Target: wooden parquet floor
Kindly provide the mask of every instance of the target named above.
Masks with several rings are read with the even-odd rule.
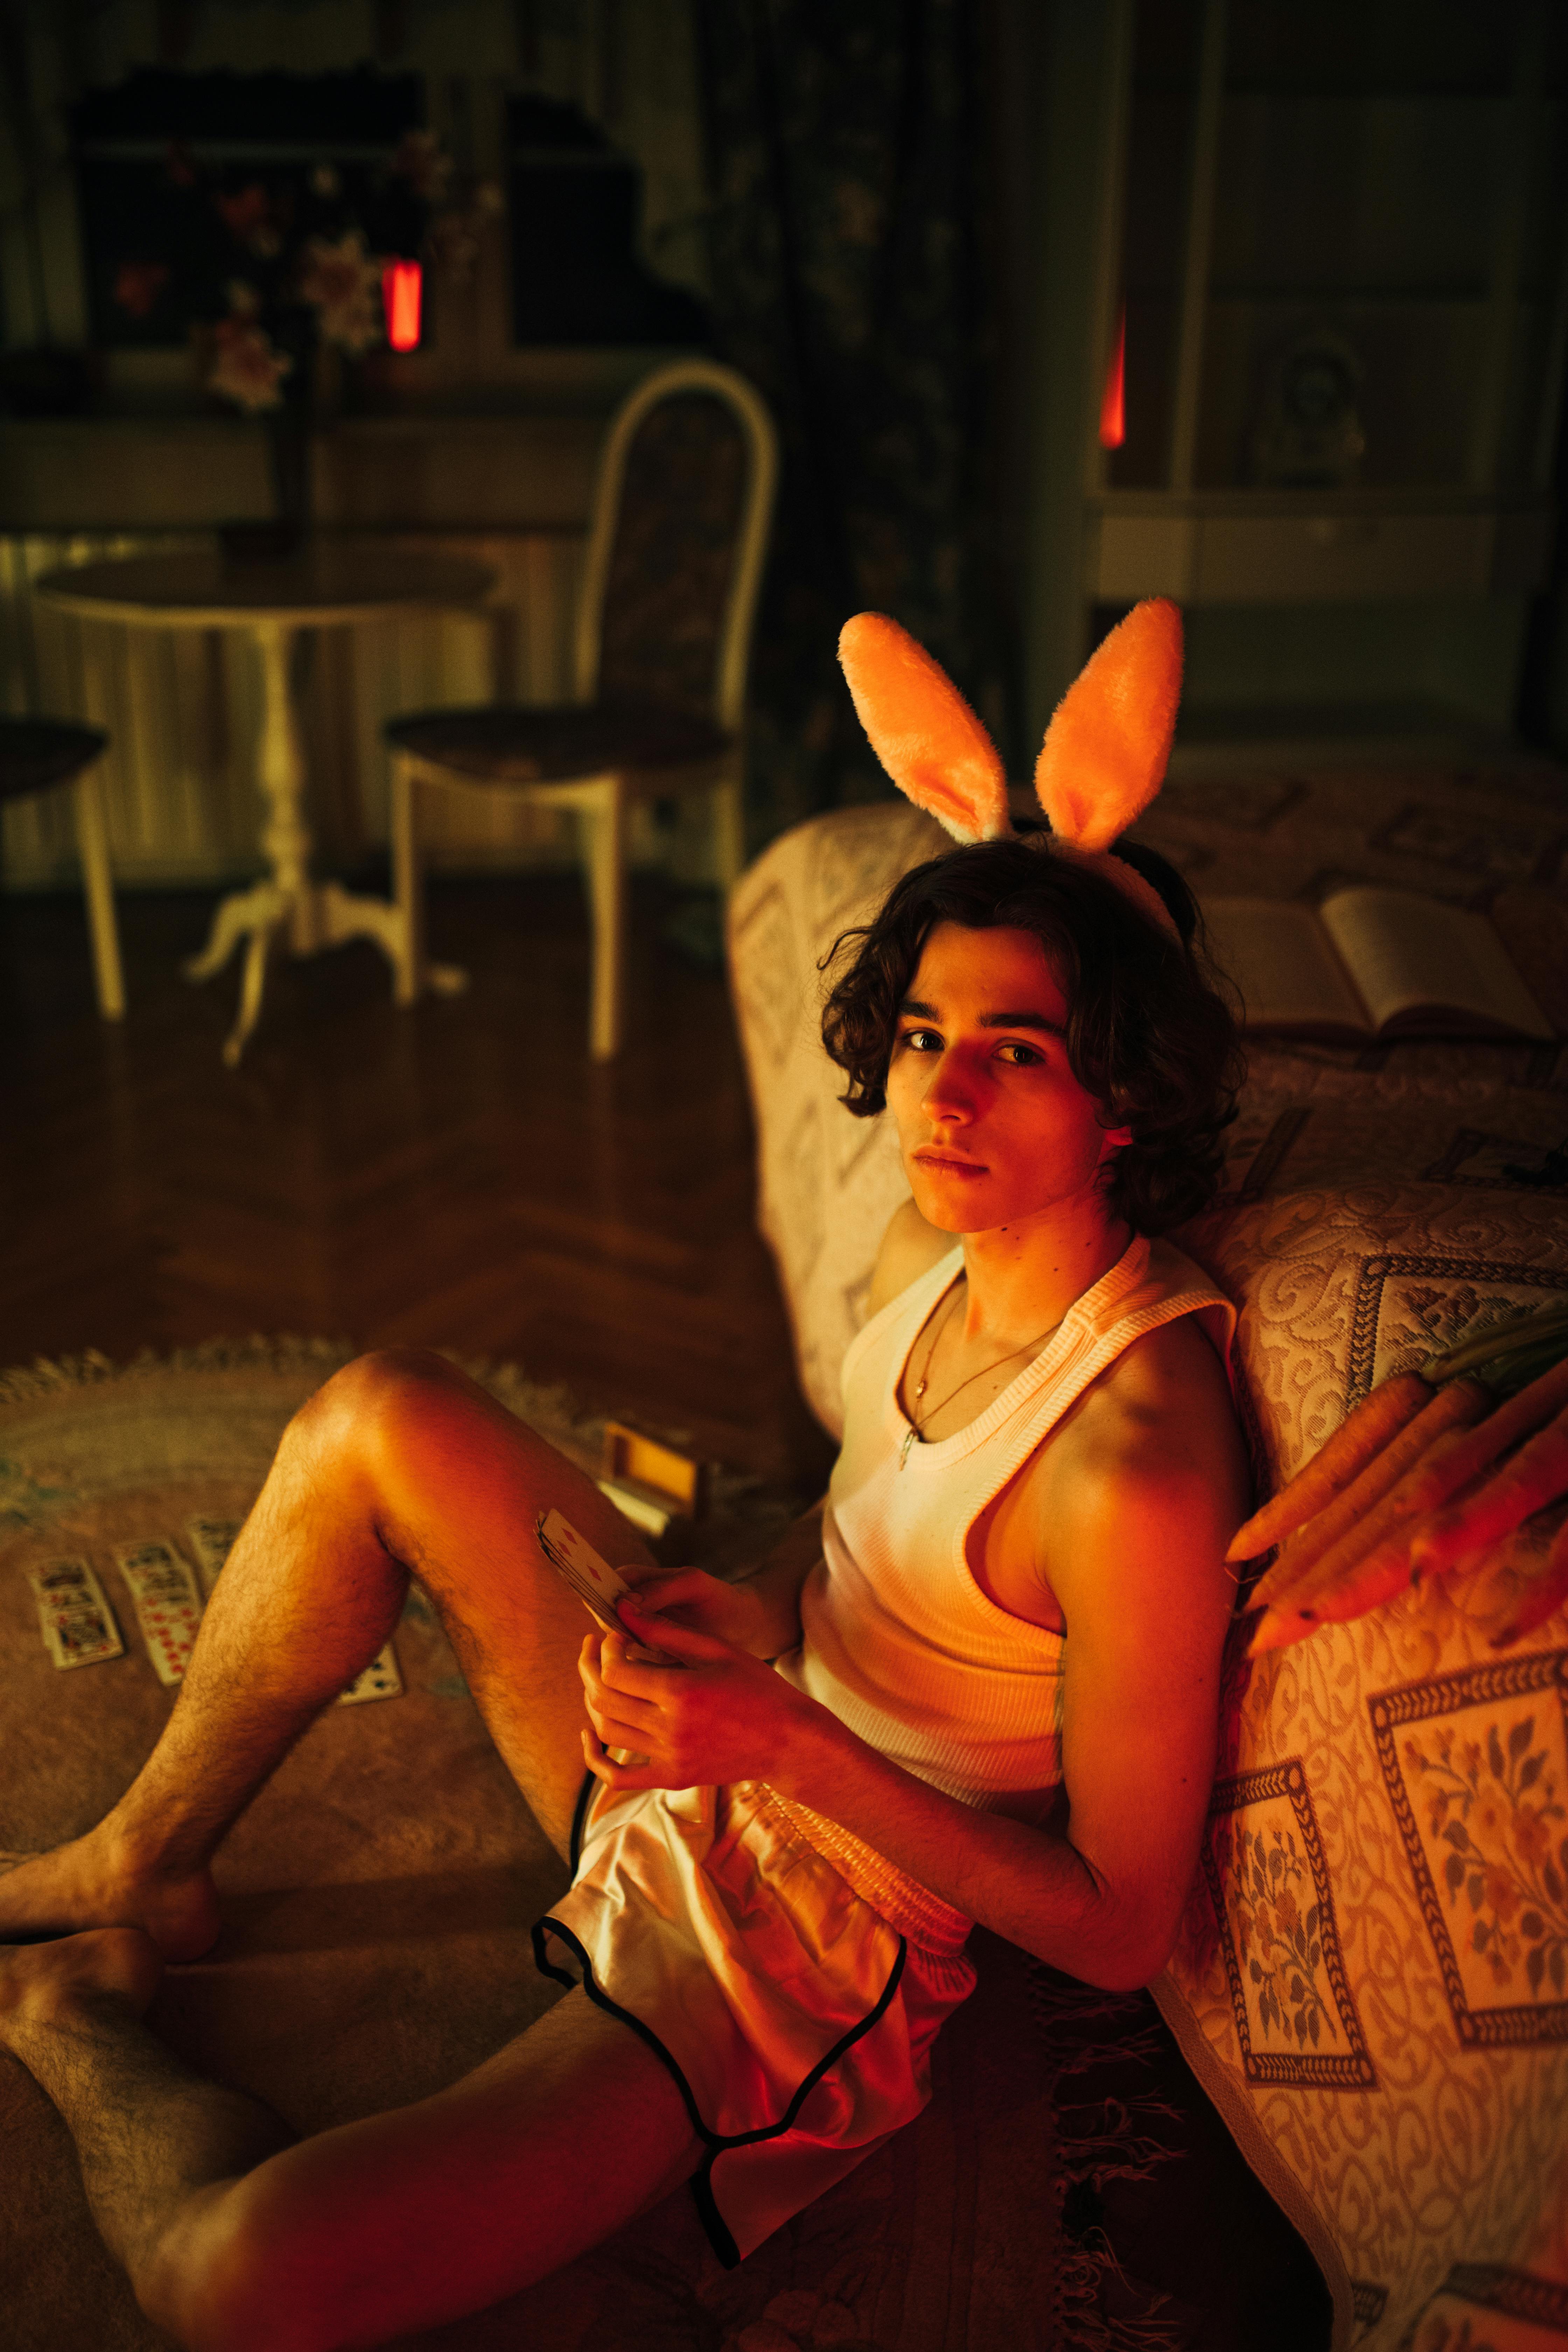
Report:
[[[634,889],[627,1046],[616,1066],[594,1067],[585,1055],[588,938],[580,883],[569,873],[432,886],[431,950],[470,968],[469,993],[398,1012],[379,951],[361,941],[307,961],[275,960],[261,1026],[238,1073],[220,1065],[237,975],[191,988],[178,965],[202,943],[213,898],[194,892],[126,894],[120,905],[130,1013],[119,1028],[96,1016],[79,898],[0,898],[0,1362],[99,1349],[110,1357],[258,1331],[349,1337],[361,1345],[430,1344],[521,1363],[533,1377],[560,1378],[585,1403],[688,1432],[708,1456],[818,1493],[832,1450],[800,1399],[773,1263],[753,1225],[752,1139],[745,1078],[721,971],[695,965],[662,938],[670,894],[651,879]]]

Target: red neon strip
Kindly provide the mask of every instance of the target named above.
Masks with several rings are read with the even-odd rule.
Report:
[[[1100,419],[1100,442],[1107,449],[1120,448],[1125,441],[1125,308],[1123,304],[1120,316],[1116,341],[1105,383]]]
[[[383,296],[388,341],[395,351],[406,352],[416,348],[420,341],[422,282],[422,267],[417,261],[395,260],[388,264],[383,272]]]

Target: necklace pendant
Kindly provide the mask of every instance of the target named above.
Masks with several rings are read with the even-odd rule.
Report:
[[[898,1466],[900,1472],[905,1465],[917,1435],[917,1430],[911,1425],[907,1431],[901,1445]]]
[[[917,1400],[924,1394],[928,1384],[926,1379],[921,1379],[917,1384],[914,1391],[914,1395]]]

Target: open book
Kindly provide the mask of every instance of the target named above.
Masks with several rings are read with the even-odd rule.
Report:
[[[1290,901],[1219,897],[1203,905],[1214,959],[1242,990],[1247,1027],[1342,1043],[1411,1035],[1552,1039],[1552,1031],[1485,917],[1415,892],[1360,886],[1334,893],[1317,909]]]

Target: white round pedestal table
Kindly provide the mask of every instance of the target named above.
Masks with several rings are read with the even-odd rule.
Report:
[[[381,621],[411,611],[472,604],[484,596],[494,579],[487,566],[465,559],[317,541],[287,558],[229,562],[216,551],[182,552],[93,562],[47,573],[35,583],[36,593],[54,608],[86,618],[145,628],[244,630],[253,637],[261,656],[264,693],[256,774],[268,811],[260,843],[271,868],[269,878],[220,901],[205,949],[184,967],[192,981],[205,981],[222,967],[242,940],[247,949],[237,1019],[222,1052],[226,1065],[237,1066],[259,1015],[269,947],[279,938],[298,956],[363,935],[375,940],[401,976],[412,952],[397,908],[388,900],[351,894],[334,883],[316,883],[309,873],[312,842],[306,807],[307,771],[292,682],[295,639],[302,629]]]

